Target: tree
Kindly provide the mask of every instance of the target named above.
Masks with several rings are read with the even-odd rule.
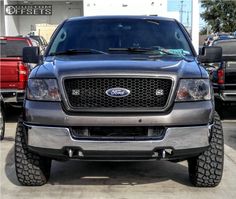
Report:
[[[236,0],[202,0],[201,5],[205,10],[201,15],[201,16],[207,24],[207,25],[212,27],[212,31],[215,32],[234,32],[236,29]]]
[[[200,31],[200,35],[206,35],[207,33],[207,27],[203,27]]]

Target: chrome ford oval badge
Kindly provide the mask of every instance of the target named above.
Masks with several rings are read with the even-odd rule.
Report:
[[[107,90],[106,91],[106,95],[110,96],[111,97],[125,97],[129,95],[130,93],[131,92],[127,89],[123,88],[111,88]]]

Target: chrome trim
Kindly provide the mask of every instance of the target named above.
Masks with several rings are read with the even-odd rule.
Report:
[[[3,93],[23,93],[26,91],[24,90],[10,89],[0,89],[0,92]]]
[[[223,90],[221,94],[220,92],[220,98],[224,101],[236,101],[236,91],[234,90],[225,90],[224,92]]]
[[[236,96],[236,92],[231,92],[233,93],[229,92],[224,92],[223,95],[234,96]]]
[[[209,131],[208,125],[203,126],[181,127],[175,127],[167,128],[165,136],[162,140],[155,140],[133,141],[116,141],[82,140],[76,140],[71,137],[69,128],[58,127],[40,126],[27,125],[25,124],[28,128],[28,145],[30,146],[49,149],[61,149],[64,147],[78,147],[85,151],[95,150],[98,151],[153,151],[156,147],[164,148],[166,147],[176,149],[174,150],[189,149],[196,148],[205,147],[209,145],[208,137]]]

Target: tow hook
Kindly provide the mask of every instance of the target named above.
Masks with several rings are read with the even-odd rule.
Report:
[[[162,158],[165,158],[166,156],[166,151],[164,149],[162,152]]]
[[[79,157],[83,157],[84,155],[82,151],[78,151],[78,155]]]
[[[73,149],[75,150],[71,149],[67,149],[68,155],[70,158],[77,156],[78,157],[84,157],[84,155],[82,151],[80,150]]]
[[[153,157],[157,157],[155,158],[161,157],[163,159],[167,158],[166,157],[166,155],[172,155],[173,151],[172,149],[162,149],[158,151],[155,151],[153,155],[151,156]]]
[[[69,149],[68,152],[69,157],[72,158],[73,156],[73,150],[71,149]]]

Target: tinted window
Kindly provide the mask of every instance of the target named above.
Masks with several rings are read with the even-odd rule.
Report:
[[[0,47],[1,57],[22,57],[23,49],[24,47],[28,47],[29,45],[26,40],[0,40]]]
[[[190,47],[184,35],[178,25],[175,21],[154,20],[142,19],[89,19],[89,20],[68,21],[64,25],[60,30],[54,40],[49,51],[49,54],[52,53],[65,51],[71,49],[94,49],[102,51],[108,51],[109,48],[126,48],[130,47],[141,48],[146,48],[156,46],[166,49],[181,49],[189,54],[192,54]]]

